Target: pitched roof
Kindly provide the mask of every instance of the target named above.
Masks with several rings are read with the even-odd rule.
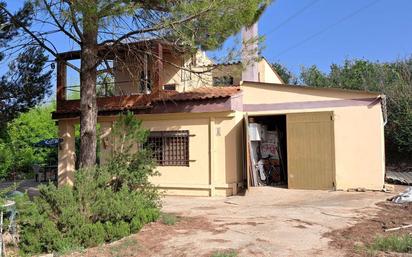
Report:
[[[123,96],[117,96],[97,98],[98,111],[106,111],[113,112],[127,110],[141,110],[150,109],[165,102],[176,102],[177,104],[181,102],[198,101],[208,100],[211,101],[219,99],[229,98],[241,92],[240,86],[232,86],[228,87],[201,87],[187,92],[167,91],[162,91],[157,95],[146,95],[142,94]],[[57,104],[57,111],[53,112],[53,117],[57,117],[61,114],[78,114],[80,111],[80,100],[66,100]]]
[[[228,86],[226,87],[200,87],[190,91],[180,93],[176,91],[162,91],[159,97],[152,100],[152,102],[165,101],[178,101],[201,100],[210,99],[223,98],[230,97],[240,92],[240,86]]]

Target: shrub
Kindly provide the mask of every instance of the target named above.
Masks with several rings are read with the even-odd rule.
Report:
[[[130,113],[120,116],[114,127],[113,137],[117,139],[113,155],[106,165],[80,170],[75,173],[74,187],[62,186],[58,188],[52,184],[41,186],[39,188],[40,195],[31,202],[27,196],[17,199],[17,205],[20,215],[18,222],[21,231],[19,245],[22,253],[35,254],[46,252],[64,252],[68,250],[94,246],[122,238],[141,229],[144,224],[157,220],[159,216],[159,195],[156,189],[149,181],[149,177],[157,174],[154,170],[154,163],[149,152],[145,150],[133,151],[133,144],[143,144],[148,132],[140,128],[141,123]]]

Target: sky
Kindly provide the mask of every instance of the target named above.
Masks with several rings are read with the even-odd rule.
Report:
[[[412,53],[412,20],[410,12],[412,8],[412,1],[408,0],[308,0],[279,0],[274,2],[265,12],[259,21],[259,34],[265,36],[265,47],[262,52],[264,57],[273,62],[278,62],[284,65],[294,72],[299,72],[301,66],[317,65],[322,71],[328,71],[332,63],[340,64],[347,58],[362,58],[374,61],[384,62],[409,57]]]
[[[281,0],[277,0],[272,3],[259,20],[259,34],[265,37],[262,52],[263,56],[271,62],[278,62],[284,65],[296,74],[304,66],[316,65],[322,70],[326,72],[332,63],[341,64],[345,59],[362,58],[370,60],[385,62],[407,57],[412,54],[412,19],[410,13],[412,6],[412,0]],[[9,7],[15,9],[22,4],[24,0],[7,0]],[[54,38],[62,45],[67,44],[63,38]],[[225,46],[232,44],[234,40],[228,40]],[[217,56],[220,51],[216,51]]]

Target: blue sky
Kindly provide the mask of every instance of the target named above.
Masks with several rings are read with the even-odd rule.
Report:
[[[409,15],[412,8],[412,0],[277,0],[266,10],[259,22],[259,34],[266,37],[264,44],[263,55],[270,61],[275,61],[283,64],[297,74],[302,66],[310,66],[314,64],[326,72],[331,63],[341,63],[346,58],[363,58],[375,61],[389,61],[411,56],[412,50],[412,20]],[[13,9],[22,4],[24,0],[8,0],[8,5]],[[61,44],[66,45],[65,40],[61,39]],[[233,41],[228,39],[227,46]]]
[[[265,47],[263,54],[268,60],[280,62],[293,71],[297,73],[302,65],[307,66],[315,64],[323,70],[327,71],[331,63],[341,63],[346,58],[362,58],[383,62],[408,57],[412,54],[412,21],[410,12],[412,8],[412,0],[347,0],[343,1],[335,0],[277,0],[268,8],[259,21],[259,33],[266,36]],[[303,9],[299,15],[293,15]],[[273,28],[279,28],[272,32]]]

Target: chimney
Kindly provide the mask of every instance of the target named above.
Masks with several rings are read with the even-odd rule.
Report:
[[[243,66],[242,77],[242,81],[250,81],[257,82],[259,81],[258,66],[257,59],[258,61],[258,39],[257,41],[258,33],[258,26],[257,22],[251,26],[242,28],[242,62]]]

